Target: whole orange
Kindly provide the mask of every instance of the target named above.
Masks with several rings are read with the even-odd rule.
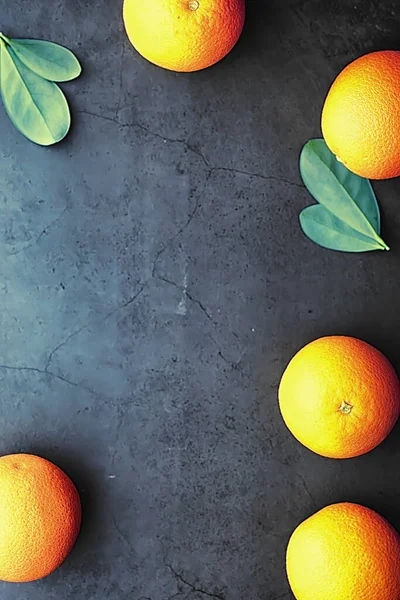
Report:
[[[291,536],[287,549],[286,563],[288,580],[296,600],[398,600],[400,596],[400,536],[384,518],[371,509],[353,503],[338,503],[324,508],[300,524]]]
[[[60,566],[71,550],[79,533],[81,522],[81,507],[78,493],[74,485],[65,473],[52,463],[40,457],[26,454],[16,454],[0,457],[0,579],[9,582],[24,582],[33,581],[46,576]]]
[[[138,52],[149,61],[163,68],[175,71],[190,72],[206,68],[218,62],[229,53],[239,39],[245,21],[245,0],[124,0],[123,16],[128,37]]]
[[[322,132],[328,147],[345,165],[348,169],[365,178],[382,179],[400,176],[400,51],[379,51],[362,56],[347,66],[338,76],[329,90],[322,112]]]
[[[341,336],[323,337],[312,342],[300,350],[289,363],[282,377],[279,388],[279,401],[281,413],[288,428],[297,439],[309,449],[323,456],[334,458],[347,458],[361,455],[373,449],[387,437],[399,416],[400,408],[400,383],[394,369],[382,353],[365,342],[351,337]]]

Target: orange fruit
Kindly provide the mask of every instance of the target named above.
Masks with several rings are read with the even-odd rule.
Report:
[[[229,53],[239,39],[245,21],[245,0],[125,0],[123,14],[126,31],[131,42],[138,52],[149,61],[163,68],[175,71],[190,72],[206,68],[218,62]]]
[[[17,454],[0,457],[0,579],[9,582],[24,582],[33,581],[46,576],[60,566],[71,550],[79,533],[81,522],[81,507],[78,493],[74,485],[65,473],[52,463],[42,458],[26,454]]]
[[[323,337],[312,342],[300,350],[289,363],[282,377],[279,388],[279,401],[281,413],[288,428],[297,439],[309,449],[323,456],[334,458],[347,458],[361,455],[373,449],[387,437],[399,416],[400,408],[400,384],[394,369],[382,353],[365,342],[351,337],[339,336]]]
[[[365,178],[382,179],[400,176],[400,51],[379,51],[362,56],[347,66],[339,75],[329,90],[322,112],[322,130],[324,138],[329,148],[345,165],[348,169]]]
[[[357,504],[347,503],[338,503],[324,508],[300,524],[291,536],[287,549],[286,562],[288,580],[296,600],[398,600],[400,596],[400,536],[384,518],[372,510]]]

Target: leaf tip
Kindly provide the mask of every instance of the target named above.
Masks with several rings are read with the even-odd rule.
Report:
[[[388,251],[390,251],[390,247],[387,245],[383,239],[379,237],[379,240],[378,240],[381,246],[381,250]]]

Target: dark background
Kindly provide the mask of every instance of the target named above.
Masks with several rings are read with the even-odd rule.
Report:
[[[73,129],[65,142],[46,150],[27,141],[13,127],[0,107],[0,300],[1,454],[23,451],[41,454],[65,469],[79,487],[84,509],[84,524],[78,543],[67,561],[53,576],[29,585],[0,584],[0,596],[5,600],[173,600],[276,600],[291,597],[286,581],[284,559],[288,536],[301,520],[328,503],[345,500],[361,502],[379,511],[400,529],[400,427],[372,454],[348,461],[327,460],[311,453],[294,440],[282,423],[277,404],[277,386],[288,360],[304,344],[327,333],[356,335],[380,348],[400,370],[399,326],[400,258],[400,181],[379,182],[375,187],[383,215],[383,238],[393,247],[390,253],[347,255],[321,249],[303,237],[296,217],[311,200],[298,177],[298,154],[308,138],[320,136],[319,120],[323,100],[334,77],[350,60],[375,49],[400,49],[400,12],[395,1],[250,0],[244,34],[234,51],[217,66],[195,74],[175,74],[146,63],[131,47],[123,31],[120,0],[15,0],[0,0],[1,30],[9,36],[46,38],[69,46],[80,58],[85,72],[77,81],[64,86],[73,110]]]

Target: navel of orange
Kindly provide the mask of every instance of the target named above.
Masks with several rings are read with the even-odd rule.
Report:
[[[298,352],[290,362],[282,377],[279,389],[279,400],[281,412],[286,425],[295,437],[309,449],[324,456],[334,458],[349,458],[363,454],[373,449],[385,439],[392,429],[400,414],[400,382],[391,364],[382,353],[365,342],[351,337],[341,336],[330,336],[313,341]]]
[[[206,68],[218,62],[230,52],[238,40],[243,28],[245,17],[245,0],[159,0],[155,2],[140,0],[125,0],[123,13],[126,30],[131,43],[141,55],[158,66],[174,71],[191,72]]]

